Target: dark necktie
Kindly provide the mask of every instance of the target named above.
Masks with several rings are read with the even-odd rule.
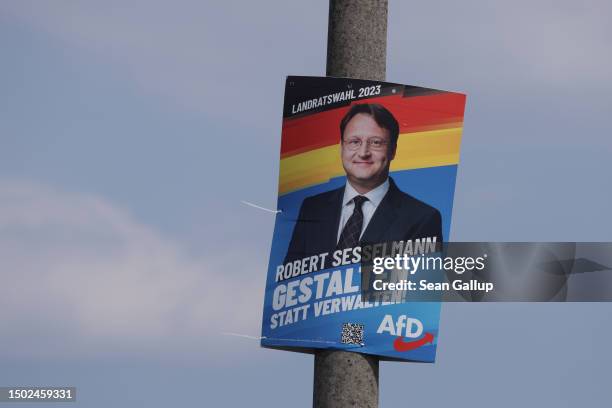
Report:
[[[363,224],[363,215],[362,206],[364,202],[369,200],[363,196],[355,196],[353,199],[354,205],[354,209],[352,214],[345,225],[342,231],[337,245],[337,249],[352,248],[358,246],[360,236]]]

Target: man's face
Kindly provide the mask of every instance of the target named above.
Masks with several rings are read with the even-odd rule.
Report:
[[[389,131],[380,127],[370,114],[358,113],[346,125],[343,137],[341,155],[343,166],[351,185],[360,193],[364,193],[382,184],[388,175],[389,166],[395,155],[395,146],[391,145]]]

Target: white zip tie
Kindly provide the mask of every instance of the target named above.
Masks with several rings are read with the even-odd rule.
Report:
[[[273,213],[278,214],[278,213],[282,213],[282,210],[274,210],[263,207],[257,205],[244,200],[241,200],[242,203],[250,206],[256,208]]]
[[[267,338],[269,337],[263,337],[263,338],[271,340],[284,341],[305,342],[319,343],[330,344],[338,344],[337,342],[331,341],[320,340],[308,339],[295,339],[279,338],[273,337]]]
[[[263,337],[229,332],[222,332],[221,335],[235,336],[244,338],[256,340],[267,339],[281,341],[307,342],[319,343],[332,344],[338,344],[337,342],[331,341],[320,340],[308,339],[293,339],[270,337],[263,336]]]
[[[224,335],[240,337],[256,340],[260,340],[265,337],[262,337],[254,336],[243,334],[228,332],[223,332],[220,334]]]

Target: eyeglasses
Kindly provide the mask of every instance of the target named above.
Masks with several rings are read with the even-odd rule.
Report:
[[[375,151],[379,151],[385,149],[388,144],[386,140],[379,138],[371,138],[366,141],[367,145],[371,150]],[[348,150],[355,151],[361,147],[363,143],[362,139],[355,138],[351,139],[341,142],[346,146]]]

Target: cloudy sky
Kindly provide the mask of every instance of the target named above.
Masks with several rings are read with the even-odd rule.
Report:
[[[276,198],[284,76],[325,74],[327,1],[190,2],[112,1],[97,2],[8,0],[0,2],[0,207],[0,385],[77,385],[80,407],[243,406],[311,406],[312,356],[260,349],[256,340],[224,334],[258,335],[267,261],[274,216],[241,204],[241,199],[273,208]],[[464,92],[468,99],[451,235],[455,240],[560,241],[612,241],[610,118],[612,114],[612,8],[608,1],[389,1],[387,77],[389,81]],[[443,306],[437,364],[381,364],[381,406],[454,404],[484,407],[608,405],[612,307],[608,304],[449,304]]]

